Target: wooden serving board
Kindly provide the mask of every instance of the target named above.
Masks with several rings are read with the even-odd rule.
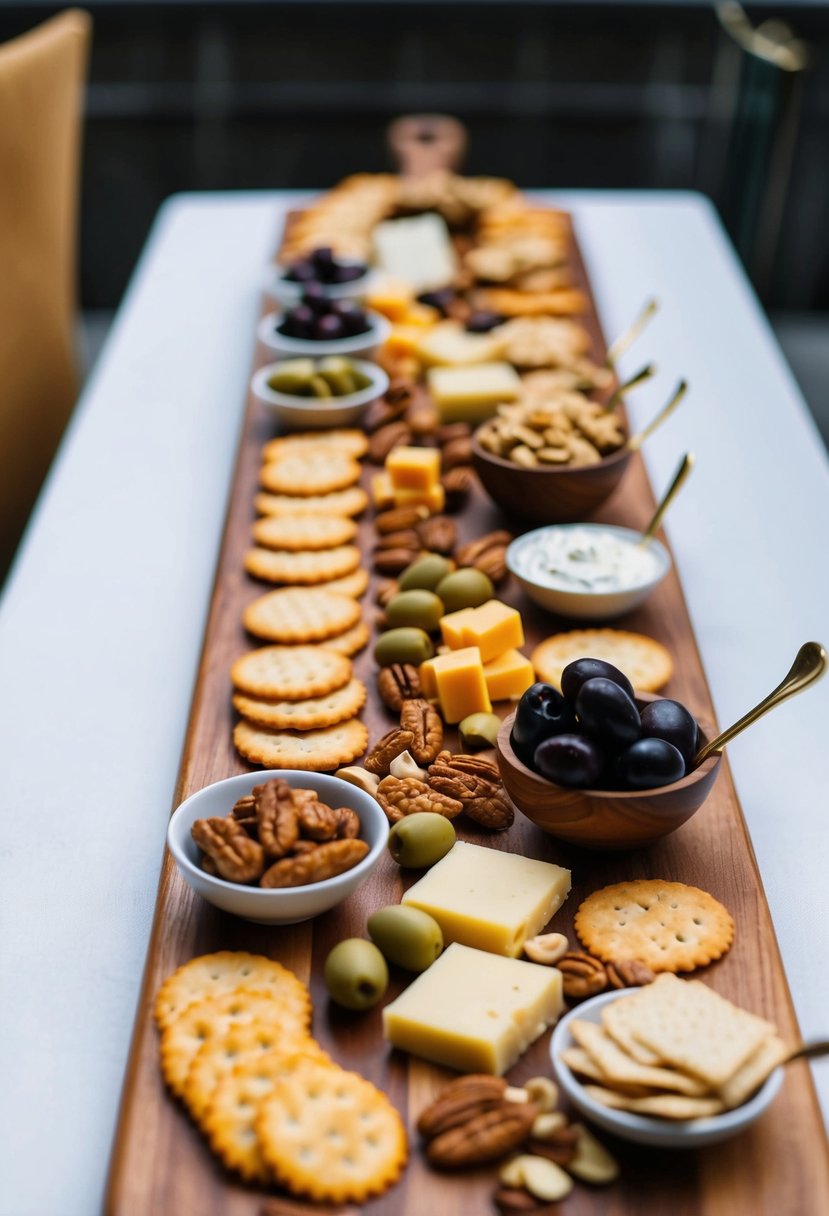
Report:
[[[246,949],[279,959],[310,985],[315,1007],[313,1033],[337,1061],[362,1073],[389,1094],[411,1129],[420,1110],[451,1074],[387,1048],[382,1037],[380,1008],[356,1015],[330,1004],[321,979],[322,965],[330,947],[346,936],[364,936],[367,917],[376,908],[398,901],[409,880],[386,855],[364,887],[336,910],[299,926],[268,928],[249,924],[212,908],[189,890],[168,853],[164,861],[114,1147],[106,1203],[108,1216],[254,1216],[268,1212],[263,1192],[245,1186],[221,1167],[181,1107],[164,1089],[158,1063],[158,1040],[151,1013],[153,997],[163,979],[190,957],[221,949]],[[621,1181],[606,1191],[578,1184],[561,1208],[570,1216],[665,1216],[740,1216],[751,1211],[777,1216],[829,1215],[829,1154],[808,1066],[800,1062],[788,1069],[782,1090],[768,1113],[747,1134],[694,1153],[657,1151],[605,1138],[622,1165]],[[799,1033],[761,881],[728,766],[725,762],[710,798],[687,825],[655,846],[629,853],[601,854],[562,845],[520,816],[507,834],[460,835],[566,866],[573,871],[573,891],[554,925],[576,941],[571,920],[583,896],[608,883],[639,877],[682,881],[708,890],[728,907],[736,923],[735,944],[724,960],[701,973],[706,982],[742,1006],[774,1021],[788,1042],[799,1042]],[[248,546],[261,446],[275,431],[263,408],[249,395],[208,622],[173,807],[205,785],[248,769],[233,748],[229,672],[233,660],[252,647],[240,624],[243,608],[266,589],[243,573],[242,558]],[[404,1216],[485,1216],[493,1211],[494,1168],[439,1175],[426,1168],[413,1132],[410,1162],[399,1185],[365,1206],[366,1212]],[[673,571],[642,608],[617,624],[662,640],[674,658],[675,674],[665,692],[685,703],[696,716],[713,721],[712,703],[677,575]],[[594,519],[643,528],[655,505],[641,459],[636,456],[622,484]],[[526,528],[507,519],[478,488],[458,520],[462,541],[498,527]],[[371,646],[355,659],[355,669],[370,691],[364,716],[373,742],[395,724],[377,697]],[[535,609],[513,585],[497,592],[522,610],[529,649],[544,637],[571,624]],[[509,1075],[514,1082],[549,1071],[549,1032],[533,1045]],[[606,350],[595,308],[587,319],[598,357]],[[360,542],[368,556],[375,537],[369,514],[360,524]],[[574,242],[573,273],[589,293],[589,284]],[[403,973],[393,971],[388,1000],[404,987]],[[368,620],[374,613],[372,588],[363,601]],[[256,367],[269,360],[260,348]]]

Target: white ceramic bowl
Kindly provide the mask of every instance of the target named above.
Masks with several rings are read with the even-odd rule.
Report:
[[[223,910],[256,923],[272,925],[297,923],[314,917],[338,905],[364,883],[377,863],[385,847],[389,829],[386,817],[376,800],[355,786],[336,777],[297,770],[270,771],[266,770],[231,777],[208,786],[192,795],[175,810],[168,824],[167,842],[182,877],[204,899]],[[322,801],[333,807],[348,806],[357,813],[361,821],[361,836],[370,846],[366,857],[348,872],[304,887],[266,889],[232,883],[205,873],[199,864],[201,853],[191,836],[191,826],[197,819],[226,816],[239,798],[250,793],[254,787],[274,778],[282,778],[295,787],[315,789]]]
[[[576,1045],[570,1033],[569,1024],[575,1018],[601,1023],[601,1011],[607,1004],[641,990],[634,988],[603,993],[577,1006],[563,1017],[554,1030],[550,1047],[553,1068],[557,1081],[575,1107],[587,1118],[603,1129],[626,1140],[662,1148],[696,1148],[728,1139],[747,1128],[768,1108],[779,1090],[783,1079],[783,1068],[777,1068],[753,1097],[739,1107],[716,1116],[680,1122],[609,1109],[597,1102],[585,1092],[584,1087],[561,1058],[561,1052]]]
[[[382,314],[367,312],[369,329],[362,334],[329,341],[293,338],[279,333],[276,327],[281,321],[283,314],[279,312],[265,314],[259,324],[257,332],[260,343],[279,357],[299,356],[322,357],[329,355],[346,355],[370,358],[387,339],[391,330],[390,322]]]
[[[267,294],[281,304],[290,305],[298,303],[303,292],[304,284],[285,279],[283,275],[286,267],[273,264],[266,269],[264,288]],[[369,268],[364,275],[347,283],[339,284],[320,283],[328,299],[361,299],[366,295],[377,272]],[[338,259],[341,264],[354,264],[356,259]]]
[[[363,412],[368,405],[386,392],[390,381],[387,375],[376,363],[354,360],[354,367],[372,381],[367,387],[357,392],[343,396],[323,399],[281,393],[269,387],[268,380],[279,367],[280,363],[271,363],[255,372],[251,382],[251,389],[258,400],[274,414],[283,429],[294,430],[311,430],[353,425],[358,422]]]
[[[607,620],[623,615],[641,604],[668,573],[671,567],[671,557],[659,540],[652,540],[649,548],[655,560],[655,573],[651,577],[623,590],[607,591],[573,590],[549,587],[522,572],[522,553],[526,546],[543,534],[593,530],[612,533],[621,539],[634,543],[639,540],[641,534],[631,529],[608,524],[579,523],[549,525],[523,534],[510,544],[506,553],[507,566],[529,598],[542,607],[559,615],[581,620]]]

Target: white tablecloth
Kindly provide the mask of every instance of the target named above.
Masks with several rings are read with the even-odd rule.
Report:
[[[221,530],[251,355],[263,263],[273,248],[288,194],[211,194],[175,197],[163,208],[96,371],[79,405],[7,588],[0,617],[0,765],[4,827],[0,853],[0,1108],[0,1211],[6,1216],[91,1216],[100,1206],[170,808]],[[820,440],[754,297],[706,201],[690,194],[577,192],[553,196],[574,211],[607,334],[621,332],[650,294],[659,296],[662,310],[623,365],[629,371],[652,357],[661,374],[632,398],[633,423],[647,421],[681,374],[692,382],[688,402],[645,448],[653,485],[664,487],[684,449],[697,452],[697,468],[667,524],[721,723],[736,719],[782,677],[802,640],[829,640],[829,571],[825,538],[829,515],[829,469]],[[825,776],[829,681],[766,718],[729,749],[805,1037],[827,1034],[829,927],[825,901],[828,840]],[[829,1109],[829,1067],[815,1069],[825,1114]]]

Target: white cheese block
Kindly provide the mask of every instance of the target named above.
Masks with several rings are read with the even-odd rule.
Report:
[[[554,864],[459,840],[449,852],[403,895],[402,902],[426,911],[441,927],[446,942],[457,942],[496,954],[517,957],[521,952],[524,941],[540,932],[563,903],[571,887],[571,872]]]
[[[373,234],[375,260],[380,269],[389,275],[406,281],[416,294],[448,285],[456,274],[456,260],[448,228],[440,215],[426,214],[421,216],[382,222],[375,227]]]
[[[455,943],[383,1011],[384,1035],[392,1045],[439,1064],[465,1072],[503,1074],[544,1030],[555,1022],[563,1011],[562,976],[557,969],[524,961],[496,956]]]
[[[504,362],[493,362],[466,366],[430,368],[427,374],[428,386],[442,422],[464,421],[476,423],[489,418],[498,404],[517,400],[521,392],[521,380],[512,366]]]
[[[425,333],[423,337],[418,343],[416,353],[424,363],[437,366],[466,366],[488,362],[495,357],[495,344],[490,334],[469,333],[456,322],[440,322]]]

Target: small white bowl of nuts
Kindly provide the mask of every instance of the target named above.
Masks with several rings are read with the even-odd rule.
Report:
[[[333,776],[303,771],[259,771],[231,777],[208,786],[187,798],[171,816],[166,840],[182,877],[197,893],[216,907],[251,921],[269,925],[298,923],[332,909],[363,885],[383,853],[388,835],[388,822],[376,799],[354,785]]]

